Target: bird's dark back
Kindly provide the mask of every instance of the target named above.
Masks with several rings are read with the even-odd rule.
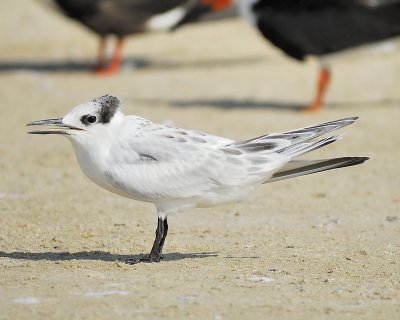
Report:
[[[147,20],[154,15],[163,13],[188,2],[188,0],[54,0],[65,13],[68,16],[80,22],[93,31],[101,35],[111,34],[124,35],[141,32],[145,31],[145,25]]]
[[[254,4],[253,9],[258,19],[258,26],[262,34],[274,44],[291,57],[301,60],[306,55],[322,55],[400,35],[400,0],[260,0]]]

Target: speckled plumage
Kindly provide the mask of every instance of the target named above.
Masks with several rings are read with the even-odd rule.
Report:
[[[335,136],[315,141],[316,137],[354,122],[356,118],[349,118],[284,133],[264,135],[253,139],[237,141],[200,132],[155,123],[137,116],[125,116],[119,108],[120,100],[114,97],[107,95],[78,106],[62,118],[62,122],[75,127],[81,127],[85,130],[77,131],[71,130],[67,136],[73,144],[79,164],[86,175],[97,184],[115,193],[131,198],[154,203],[163,214],[183,208],[197,206],[209,206],[237,199],[249,192],[256,185],[266,182],[289,163],[297,156],[335,141],[341,137]],[[89,125],[80,123],[81,117],[90,115],[98,117],[97,122]],[[113,116],[107,123],[101,120],[105,113]]]
[[[326,160],[292,160],[298,156],[336,141],[340,136],[317,139],[321,135],[353,123],[357,118],[347,118],[288,132],[263,135],[253,139],[238,141],[205,133],[155,123],[137,116],[125,116],[119,108],[119,101],[114,97],[107,95],[76,107],[61,119],[41,120],[28,125],[56,125],[71,129],[52,132],[65,135],[72,143],[81,169],[93,182],[110,191],[125,197],[156,204],[159,219],[156,238],[152,251],[146,261],[159,261],[168,228],[167,217],[170,213],[187,208],[212,206],[239,199],[252,191],[255,186],[264,183],[362,163],[368,158],[360,157],[335,158]],[[101,121],[101,114],[106,111],[113,116],[108,122]],[[82,123],[81,118],[85,117],[97,120],[91,124]],[[30,132],[50,134],[50,130]]]

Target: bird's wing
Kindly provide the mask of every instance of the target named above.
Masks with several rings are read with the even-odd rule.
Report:
[[[270,178],[296,156],[314,150],[337,140],[339,136],[330,137],[319,140],[314,138],[352,123],[357,119],[353,117],[329,122],[283,133],[274,133],[243,141],[235,141],[198,132],[152,124],[140,124],[149,126],[136,130],[137,134],[122,137],[110,152],[110,162],[107,167],[109,171],[108,175],[120,189],[125,189],[132,194],[136,194],[140,191],[142,196],[153,199],[160,198],[187,198],[201,195],[211,192],[223,194],[234,193],[236,189],[248,187],[266,181]],[[125,130],[129,135],[132,130]],[[310,173],[316,172],[312,167]]]
[[[154,16],[160,15],[181,6],[185,7],[190,0],[166,0],[160,1],[138,0],[88,0],[84,1],[68,0],[54,0],[63,10],[65,14],[79,21],[91,29],[100,34],[106,34],[110,33],[114,34],[123,35],[145,31],[147,21]]]
[[[135,10],[144,12],[148,12],[150,14],[160,14],[167,11],[171,10],[179,6],[185,5],[191,1],[189,0],[166,0],[160,1],[138,0],[120,0],[117,4],[121,7],[123,7],[128,10]],[[116,3],[116,0],[101,0],[107,2]]]
[[[218,149],[232,140],[217,137],[193,131],[170,128],[168,130],[149,128],[145,134],[121,138],[110,151],[110,160],[108,166],[108,176],[113,178],[120,188],[124,188],[130,192],[135,192],[142,189],[146,196],[153,198],[182,198],[195,196],[212,189],[221,184],[235,184],[236,176],[231,177],[227,174],[225,160],[230,155]],[[239,167],[237,174],[241,176]]]
[[[337,120],[314,125],[290,131],[280,133],[276,133],[266,134],[252,139],[234,142],[232,146],[249,149],[249,148],[261,146],[266,144],[275,145],[275,148],[269,148],[273,151],[276,151],[278,148],[290,146],[309,141],[332,131],[334,131],[351,124],[359,118],[357,117],[350,117]]]
[[[252,18],[261,33],[272,43],[294,59],[302,60],[308,55],[324,55],[366,44],[380,41],[400,35],[400,0],[309,0],[305,1],[295,0],[259,0],[250,8],[243,7],[242,11]],[[243,1],[245,5],[249,1]]]
[[[244,158],[250,161],[253,166],[247,165],[249,175],[254,174],[265,179],[263,181],[275,181],[288,178],[330,169],[336,166],[344,166],[341,160],[334,163],[326,160],[322,161],[318,160],[315,162],[296,162],[296,173],[291,167],[294,163],[291,159],[303,154],[307,153],[334,142],[342,137],[341,135],[333,136],[321,139],[314,139],[325,134],[351,124],[358,118],[356,117],[350,117],[285,132],[268,134],[251,139],[231,143],[227,147],[242,153]],[[281,173],[278,180],[277,173]]]
[[[389,6],[399,4],[400,2],[399,0],[353,0],[354,3],[360,6],[369,7],[373,8]]]

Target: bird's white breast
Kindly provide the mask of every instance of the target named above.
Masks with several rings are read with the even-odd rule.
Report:
[[[95,183],[104,188],[108,190],[110,189],[109,182],[108,184],[104,174],[107,164],[107,151],[101,147],[97,147],[85,148],[79,144],[73,143],[73,145],[78,163],[81,169],[86,176]]]

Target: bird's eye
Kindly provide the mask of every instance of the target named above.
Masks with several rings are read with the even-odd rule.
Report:
[[[97,120],[96,116],[88,116],[87,118],[87,122],[88,122],[92,124],[96,122]]]

